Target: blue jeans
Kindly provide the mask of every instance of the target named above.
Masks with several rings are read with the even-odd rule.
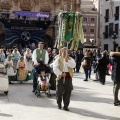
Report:
[[[84,69],[85,75],[85,79],[88,80],[88,76],[90,79],[91,75],[91,67],[85,67]]]

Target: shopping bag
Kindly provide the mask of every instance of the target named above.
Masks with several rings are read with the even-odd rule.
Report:
[[[80,73],[84,73],[84,69],[81,65],[80,69]]]

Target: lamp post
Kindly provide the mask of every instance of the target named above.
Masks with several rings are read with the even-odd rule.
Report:
[[[116,48],[115,47],[117,36],[118,35],[114,32],[112,36],[113,42],[113,51],[117,51],[115,50]]]
[[[91,44],[93,50],[94,43],[95,43],[97,42],[93,39],[88,42]]]

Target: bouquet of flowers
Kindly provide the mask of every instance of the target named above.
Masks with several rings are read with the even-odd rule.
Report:
[[[9,68],[13,65],[11,64],[6,64],[5,67],[7,68]]]

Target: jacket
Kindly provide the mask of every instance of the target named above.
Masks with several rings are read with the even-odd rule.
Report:
[[[117,83],[120,82],[120,52],[111,52],[110,54],[111,58],[110,56],[110,62],[112,65],[112,76],[111,76],[113,81],[116,83],[117,81]]]

